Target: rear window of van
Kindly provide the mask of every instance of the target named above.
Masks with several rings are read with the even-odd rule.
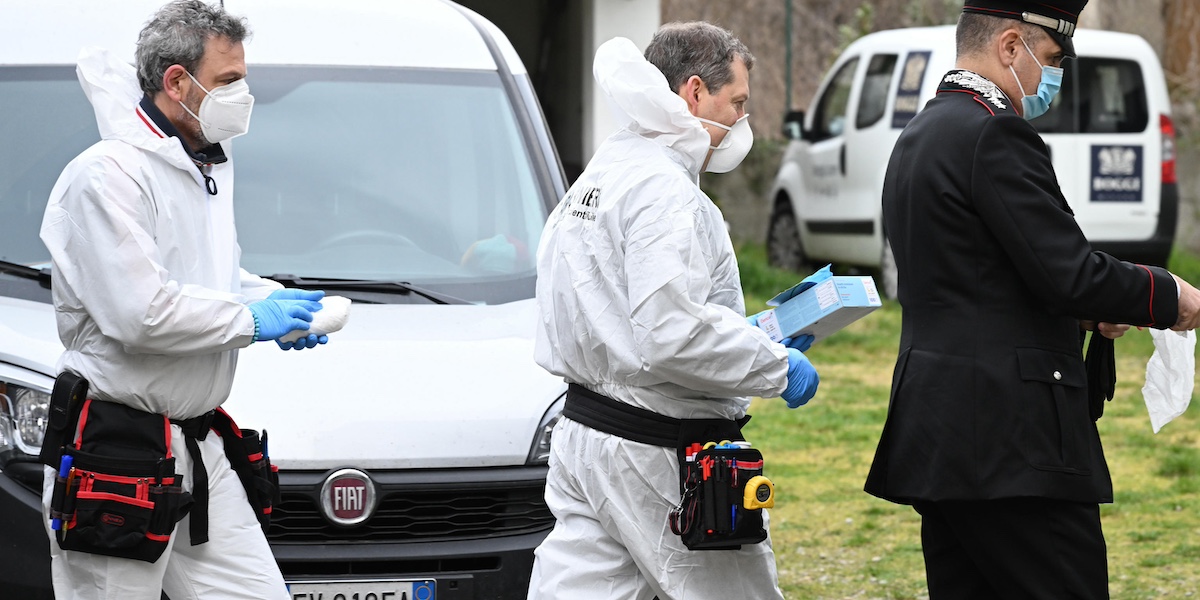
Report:
[[[1123,59],[1082,57],[1064,62],[1065,74],[1061,91],[1045,115],[1030,122],[1042,133],[1132,133],[1145,131],[1149,123],[1148,103],[1141,68],[1137,62]]]

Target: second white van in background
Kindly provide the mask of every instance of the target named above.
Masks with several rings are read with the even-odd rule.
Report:
[[[791,140],[771,191],[772,208],[767,243],[771,264],[803,272],[814,264],[828,262],[878,269],[884,294],[894,298],[896,275],[881,218],[882,185],[890,154],[902,129],[935,93],[940,79],[955,64],[955,26],[887,30],[862,37],[844,51],[827,74],[807,112],[793,112],[785,120],[785,133]],[[1174,240],[1178,209],[1173,127],[1168,94],[1161,66],[1151,46],[1143,38],[1125,33],[1079,29],[1074,38],[1078,58],[1066,61],[1063,87],[1047,113],[1031,122],[1046,140],[1064,194],[1093,247],[1129,261],[1165,266]]]

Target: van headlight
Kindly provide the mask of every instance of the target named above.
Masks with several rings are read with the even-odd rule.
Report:
[[[50,395],[48,391],[0,381],[0,453],[13,449],[28,455],[37,456],[40,452],[48,420],[50,399]]]
[[[548,463],[551,444],[551,437],[554,427],[562,415],[565,399],[565,393],[553,403],[543,416],[536,430],[527,464],[534,465],[542,465]]]

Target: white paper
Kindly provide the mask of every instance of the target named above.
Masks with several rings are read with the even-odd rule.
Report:
[[[816,295],[818,307],[823,311],[838,303],[839,296],[836,284],[832,279],[821,283],[816,286]]]
[[[280,338],[280,342],[293,342],[310,334],[325,335],[341,330],[348,320],[351,302],[348,298],[337,296],[326,296],[321,300],[322,310],[313,313],[313,319],[308,330],[295,330]]]
[[[1193,331],[1181,332],[1151,329],[1155,350],[1147,364],[1146,379],[1142,392],[1154,432],[1158,433],[1163,426],[1183,413],[1189,405],[1194,386],[1196,337]]]

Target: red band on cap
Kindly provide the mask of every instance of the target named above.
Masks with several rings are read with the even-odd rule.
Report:
[[[1078,18],[1078,14],[1067,11],[1061,8],[1046,4],[1038,2],[1039,6],[1065,14],[1077,19]]]

